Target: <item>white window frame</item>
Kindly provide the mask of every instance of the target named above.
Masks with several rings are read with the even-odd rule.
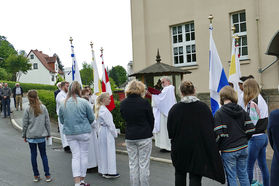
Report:
[[[187,62],[187,56],[186,47],[189,46],[190,46],[191,54],[190,52],[191,58],[192,61],[192,54],[195,54],[196,57],[196,44],[195,40],[186,41],[186,33],[185,25],[191,25],[193,22],[194,26],[194,30],[187,33],[190,33],[190,38],[192,37],[191,34],[193,32],[195,36],[195,26],[194,21],[193,21],[182,24],[173,26],[170,27],[171,31],[172,51],[172,55],[173,65],[177,67],[184,66],[192,66],[197,64],[196,60],[193,62]],[[173,28],[176,27],[178,32],[178,27],[182,26],[182,42],[180,42],[174,43],[173,36],[175,36],[173,32]],[[183,63],[177,64],[175,64],[174,56],[181,56],[183,55]],[[178,55],[175,55],[174,53],[174,49],[177,48],[178,48]],[[192,46],[195,45],[195,50],[193,53],[192,50]],[[182,47],[182,54],[179,53],[179,48]]]
[[[34,54],[31,54],[30,57],[30,59],[34,59]]]
[[[234,25],[233,20],[233,15],[239,14],[238,15],[238,20],[237,24],[239,24],[239,32],[235,33],[238,37],[239,35],[239,50],[240,56],[239,60],[247,60],[248,58],[249,53],[248,49],[248,45],[247,28],[247,24],[246,13],[245,11],[241,11],[239,12],[231,13],[231,23],[232,27]],[[240,29],[240,24],[242,23],[246,23],[246,31],[241,32]],[[242,47],[247,47],[247,55],[242,55]],[[245,13],[245,21],[240,21],[240,15],[241,13]],[[245,35],[246,37],[246,45],[243,46],[242,43],[242,39]]]

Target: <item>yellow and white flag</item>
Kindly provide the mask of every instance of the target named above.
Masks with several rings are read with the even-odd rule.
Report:
[[[100,80],[97,66],[96,61],[95,54],[93,48],[93,44],[91,48],[92,54],[92,63],[91,61],[93,70],[94,86],[94,95],[99,96],[102,92],[102,85]]]
[[[238,85],[239,79],[241,76],[240,68],[239,55],[239,45],[235,43],[235,39],[233,36],[232,43],[232,50],[231,61],[229,71],[229,77],[228,82],[233,84],[235,90],[238,94],[239,95],[241,94],[241,90],[240,90]]]

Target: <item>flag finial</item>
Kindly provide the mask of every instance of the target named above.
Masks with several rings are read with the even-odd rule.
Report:
[[[73,38],[71,36],[69,40],[70,42],[72,45]]]
[[[93,50],[93,42],[91,40],[90,45]]]
[[[234,35],[236,29],[234,25],[233,25],[231,29]]]
[[[213,17],[211,13],[208,18],[210,20],[210,24],[212,24],[212,21],[214,17]]]

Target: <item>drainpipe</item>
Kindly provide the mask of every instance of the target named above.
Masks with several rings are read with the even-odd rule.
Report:
[[[256,0],[256,20],[257,34],[257,38],[258,44],[257,42],[258,54],[258,69],[262,69],[261,53],[260,46],[260,22],[259,24],[260,18],[259,12],[260,4],[259,6],[260,0]],[[261,90],[264,86],[262,78],[262,73],[259,73],[259,78],[258,80]]]

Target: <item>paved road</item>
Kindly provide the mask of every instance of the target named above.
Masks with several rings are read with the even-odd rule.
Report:
[[[9,119],[4,119],[0,118],[0,148],[1,146],[0,155],[0,186],[30,186],[41,185],[69,186],[73,185],[71,170],[71,155],[64,152],[60,149],[60,145],[55,144],[51,147],[48,147],[47,152],[49,160],[50,171],[54,179],[53,182],[49,183],[42,181],[38,183],[33,183],[33,177],[30,159],[30,154],[28,146],[21,138],[21,134],[12,127]],[[125,155],[117,154],[117,165],[118,171],[121,175],[120,178],[113,180],[108,180],[101,177],[96,172],[87,174],[87,181],[93,186],[106,186],[110,185],[119,186],[129,186],[129,180],[128,157]],[[170,164],[151,161],[151,165],[150,169],[151,173],[151,186],[170,186],[174,185],[174,169]],[[219,184],[213,181],[204,178],[203,181],[205,186],[218,186]],[[38,161],[39,169],[42,176],[43,174],[40,158]]]

